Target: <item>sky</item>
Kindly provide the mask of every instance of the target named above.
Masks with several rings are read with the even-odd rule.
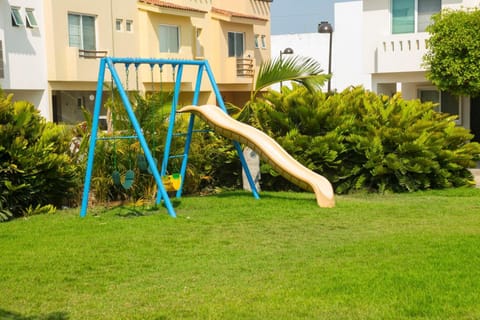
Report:
[[[344,2],[350,0],[274,0],[271,4],[271,31],[272,35],[302,33],[313,33],[317,32],[317,26],[322,21],[329,21],[334,27],[334,2]]]

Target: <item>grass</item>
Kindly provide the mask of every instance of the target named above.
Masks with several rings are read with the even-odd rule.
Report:
[[[313,195],[306,193],[265,193],[257,202],[249,194],[232,192],[206,197],[185,197],[176,205],[177,219],[170,219],[163,208],[157,211],[146,208],[91,209],[86,219],[79,219],[77,210],[70,210],[54,215],[37,216],[0,224],[0,319],[30,320],[75,319],[480,319],[480,189],[453,189],[396,195],[358,195],[337,197],[337,206],[332,209],[317,208]]]

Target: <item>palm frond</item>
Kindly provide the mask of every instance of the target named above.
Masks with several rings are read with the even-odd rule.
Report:
[[[255,85],[255,89],[252,93],[252,100],[259,91],[269,86],[282,81],[294,81],[302,84],[311,92],[320,89],[329,78],[329,75],[323,74],[323,70],[318,62],[312,58],[299,56],[292,56],[285,59],[277,58],[266,62],[261,65]]]

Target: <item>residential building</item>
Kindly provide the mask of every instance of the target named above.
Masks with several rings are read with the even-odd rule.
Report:
[[[139,56],[138,10],[136,1],[132,0],[99,1],[91,0],[80,1],[68,0],[57,1],[51,0],[44,0],[46,29],[48,82],[51,108],[51,120],[64,123],[77,123],[84,119],[82,111],[83,107],[93,110],[99,65],[98,58],[109,55],[114,56]],[[130,29],[125,28],[128,20]],[[109,88],[106,82],[106,91]]]
[[[439,103],[439,110],[458,115],[457,123],[471,129],[478,140],[480,136],[480,100],[467,97],[456,97],[447,92],[441,92],[426,79],[426,71],[422,58],[428,49],[427,45],[428,33],[424,30],[431,22],[431,16],[445,8],[456,9],[464,9],[479,6],[480,1],[474,0],[363,0],[363,64],[365,72],[371,75],[371,88],[376,92],[390,95],[400,91],[405,99],[417,99]]]
[[[349,1],[339,0],[335,4],[335,23],[333,27],[332,56],[332,89],[340,91],[352,85],[361,85],[377,93],[391,95],[400,91],[404,99],[417,99],[438,103],[438,110],[458,115],[457,124],[470,129],[475,136],[475,140],[480,140],[480,98],[457,97],[447,92],[440,92],[426,77],[427,70],[423,64],[423,57],[428,50],[427,45],[428,34],[425,30],[431,21],[431,16],[446,8],[456,9],[478,7],[480,0],[353,0]],[[280,51],[290,46],[296,54],[314,57],[322,64],[327,73],[329,44],[327,34],[310,33],[306,34],[272,36],[272,57],[278,57]]]
[[[26,100],[38,107],[43,116],[49,118],[49,104],[46,59],[46,40],[43,7],[41,1],[33,0],[9,0],[0,2],[0,87],[7,94],[14,93],[14,100]]]
[[[166,0],[117,0],[101,1],[5,0],[0,3],[2,15],[0,26],[0,40],[5,58],[0,65],[0,77],[3,68],[8,76],[1,80],[0,85],[5,89],[21,91],[27,89],[32,90],[37,88],[13,79],[11,74],[16,74],[21,79],[43,84],[42,112],[46,118],[57,122],[74,123],[83,120],[82,107],[93,110],[99,63],[98,58],[105,56],[180,59],[204,59],[208,60],[225,101],[240,105],[248,100],[254,77],[261,62],[270,56],[270,0]],[[132,64],[128,69],[118,70],[124,86],[129,90],[145,91],[172,90],[176,70],[157,66],[136,68]],[[32,35],[29,43],[17,43],[18,36],[13,33],[18,31],[8,24],[17,7],[24,10],[34,9],[38,19],[37,37]],[[181,103],[189,103],[193,94],[194,71],[185,70],[182,82]],[[210,87],[205,80],[201,87],[200,103],[217,103]],[[38,41],[38,49],[23,55],[21,50],[26,50]],[[35,61],[35,69],[32,62],[25,64],[24,59]],[[109,90],[110,84],[107,80],[104,87]],[[32,76],[32,70],[42,70]],[[11,52],[17,53],[14,61]],[[24,27],[22,33],[31,31]]]

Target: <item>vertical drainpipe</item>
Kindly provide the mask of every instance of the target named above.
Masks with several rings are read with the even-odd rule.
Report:
[[[111,26],[110,28],[111,32],[111,38],[112,44],[111,55],[109,55],[115,57],[115,35],[114,37],[115,32],[114,28],[115,24],[113,10],[113,0],[110,0],[110,8]]]

